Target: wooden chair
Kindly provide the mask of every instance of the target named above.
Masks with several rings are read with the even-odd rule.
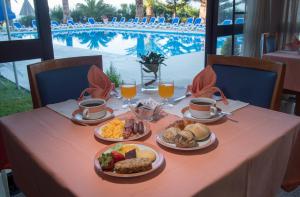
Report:
[[[102,69],[102,56],[83,56],[81,57],[76,57],[50,60],[28,65],[27,68],[29,79],[33,104],[33,108],[38,108],[44,106],[53,102],[60,102],[64,100],[71,99],[75,99],[79,97],[81,92],[84,88],[88,87],[87,74],[88,70],[92,65],[96,65]]]
[[[278,50],[279,48],[279,34],[277,33],[263,33],[261,37],[261,58],[264,54],[274,52]]]
[[[232,56],[225,57],[227,56],[208,55],[207,64],[212,66],[217,75],[217,82],[216,86],[220,88],[228,98],[242,101],[250,103],[250,104],[279,111],[280,107],[281,95],[282,94],[285,71],[285,65],[280,63],[263,60],[255,58]]]

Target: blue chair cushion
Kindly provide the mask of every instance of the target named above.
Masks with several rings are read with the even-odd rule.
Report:
[[[273,93],[276,82],[277,76],[277,72],[266,71],[249,68],[239,67],[238,66],[222,65],[217,64],[212,66],[217,75],[217,79],[216,86],[220,88],[224,93],[226,97],[232,99],[250,103],[250,104],[266,108],[270,108]]]
[[[81,66],[77,66],[75,67],[58,69],[47,71],[42,72],[37,74],[36,77],[37,82],[41,100],[42,106],[55,103],[64,101],[70,99],[77,99],[80,95],[83,90],[89,86],[87,75],[89,69],[92,65],[83,65]]]

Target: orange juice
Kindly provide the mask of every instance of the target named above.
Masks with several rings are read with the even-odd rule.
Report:
[[[121,85],[121,94],[124,98],[129,99],[130,99],[136,96],[136,85]]]
[[[159,93],[160,97],[167,99],[167,98],[171,98],[174,94],[174,84],[172,83],[161,83],[163,84],[159,84]]]

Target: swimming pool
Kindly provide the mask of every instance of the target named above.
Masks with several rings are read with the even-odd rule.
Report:
[[[153,51],[167,56],[173,56],[197,52],[204,51],[205,35],[197,33],[175,32],[169,32],[163,31],[159,32],[143,31],[135,31],[107,29],[95,29],[73,30],[62,30],[52,31],[53,44],[77,48],[88,49],[97,51],[123,55],[138,56],[146,53],[149,51]],[[28,32],[26,33],[13,33],[12,36],[22,39],[37,38],[37,33]]]

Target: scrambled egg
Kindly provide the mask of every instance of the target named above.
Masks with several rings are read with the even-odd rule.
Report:
[[[123,137],[123,133],[125,124],[124,121],[121,120],[116,118],[109,122],[102,128],[102,132],[101,135],[105,138],[110,138],[119,139]]]
[[[126,153],[134,149],[136,149],[136,153],[137,152],[141,151],[138,149],[140,148],[135,145],[131,144],[125,144],[120,148],[119,152],[123,154],[124,156],[125,154]]]

